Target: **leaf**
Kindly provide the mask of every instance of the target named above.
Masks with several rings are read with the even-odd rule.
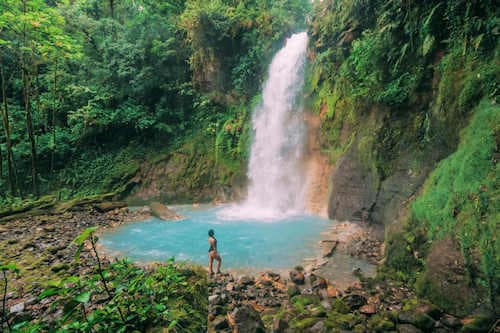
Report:
[[[78,245],[82,245],[84,242],[84,241],[88,239],[91,234],[98,230],[98,227],[91,227],[86,229],[78,236],[78,237],[73,240],[74,243]]]
[[[9,264],[0,266],[0,270],[3,271],[11,271],[17,273],[19,272],[19,268],[14,264]]]
[[[87,291],[87,292],[80,293],[79,295],[75,296],[74,300],[80,303],[88,303],[90,300],[91,293]]]
[[[435,39],[434,36],[430,35],[427,35],[423,43],[422,50],[424,56],[428,54],[429,52],[433,47]]]
[[[174,320],[169,324],[168,329],[172,329],[173,328],[177,325],[178,321],[176,320]]]
[[[42,300],[46,298],[51,297],[51,296],[59,294],[59,291],[61,291],[57,288],[50,288],[45,290],[38,296],[38,300]]]

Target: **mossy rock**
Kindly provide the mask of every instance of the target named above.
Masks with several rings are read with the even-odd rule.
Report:
[[[493,316],[483,315],[479,315],[469,320],[465,320],[465,324],[462,327],[460,331],[462,333],[482,333],[493,332],[492,327],[495,323],[495,319]]]
[[[384,332],[391,331],[395,329],[395,324],[388,318],[378,315],[374,315],[369,319],[368,324],[368,331],[371,332]]]
[[[290,328],[293,329],[303,331],[307,328],[311,327],[319,321],[322,319],[315,317],[307,317],[309,318],[305,318],[296,320],[292,320],[290,323]]]

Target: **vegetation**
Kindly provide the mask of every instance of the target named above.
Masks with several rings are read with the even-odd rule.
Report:
[[[175,151],[195,136],[204,141],[203,151],[216,153],[222,167],[213,169],[224,184],[228,171],[240,170],[245,159],[248,133],[242,124],[247,123],[249,102],[259,89],[268,60],[287,34],[305,25],[305,16],[310,4],[302,0],[270,1],[155,1],[146,0],[117,2],[106,0],[75,1],[7,0],[0,4],[0,31],[2,102],[2,132],[0,136],[0,189],[2,193],[1,205],[7,206],[18,197],[26,197],[49,193],[68,198],[117,190],[133,176],[139,164],[156,152],[164,150]]]
[[[321,146],[334,163],[346,150],[356,150],[366,169],[376,173],[381,183],[392,177],[401,177],[400,170],[406,170],[413,182],[426,178],[429,170],[435,169],[425,183],[422,193],[416,193],[407,200],[416,199],[398,227],[385,220],[387,243],[387,269],[393,269],[408,282],[415,281],[422,295],[430,298],[446,309],[458,309],[457,300],[439,291],[440,286],[432,286],[426,276],[435,274],[426,259],[432,244],[439,240],[450,239],[460,247],[467,271],[469,284],[493,310],[497,304],[500,250],[496,234],[498,215],[498,174],[496,168],[498,149],[498,79],[500,68],[498,62],[498,8],[493,1],[432,1],[423,3],[412,1],[356,1],[326,0],[315,5],[311,31],[314,54],[309,69],[307,88],[310,108],[321,116]]]
[[[333,165],[343,156],[355,156],[379,193],[385,185],[407,195],[404,202],[386,204],[397,211],[393,222],[379,218],[386,226],[386,264],[380,272],[414,286],[420,294],[449,311],[467,307],[434,283],[431,277],[437,274],[429,259],[434,247],[448,242],[457,248],[457,262],[463,262],[466,289],[474,289],[473,307],[479,302],[498,313],[500,270],[500,247],[497,235],[500,207],[499,178],[497,168],[500,133],[498,97],[499,57],[499,8],[495,1],[337,0],[310,1],[304,0],[184,0],[1,0],[0,13],[0,217],[40,209],[57,214],[74,205],[131,195],[136,177],[150,167],[157,181],[168,183],[173,193],[164,193],[170,201],[212,200],[219,191],[243,184],[251,132],[250,111],[257,102],[268,62],[290,33],[308,28],[310,37],[306,83],[307,107],[321,118],[320,144]],[[3,296],[1,329],[29,332],[39,330],[93,332],[146,330],[159,327],[194,333],[206,330],[206,287],[203,273],[171,262],[150,269],[140,268],[125,260],[103,265],[96,248],[95,229],[89,229],[74,241],[81,251],[84,243],[91,248],[95,262],[87,277],[63,276],[39,297],[54,300],[62,315],[53,320],[16,323],[9,322]],[[324,317],[325,328],[360,330],[359,314],[349,312],[340,300],[332,309],[324,309],[317,298],[297,295],[290,301],[295,317],[290,322],[292,329],[305,330]],[[371,332],[393,330],[396,321],[390,313],[378,313],[367,324]],[[9,276],[18,270],[9,263],[0,266],[1,293],[6,294]]]
[[[164,328],[173,329],[178,332],[206,332],[207,304],[208,298],[206,280],[206,274],[199,269],[175,264],[173,260],[148,269],[140,268],[125,259],[107,265],[99,256],[96,246],[97,239],[95,227],[86,229],[73,241],[77,247],[75,258],[77,263],[85,243],[89,243],[95,262],[93,269],[86,276],[67,276],[48,283],[49,287],[39,295],[38,301],[46,299],[51,300],[53,309],[61,308],[62,314],[54,320],[47,318],[37,318],[32,322],[27,321],[12,323],[7,320],[6,311],[2,319],[2,327],[7,327],[13,332],[34,332],[43,331],[66,332],[130,332]],[[15,266],[0,266],[5,277],[7,269],[13,271]]]

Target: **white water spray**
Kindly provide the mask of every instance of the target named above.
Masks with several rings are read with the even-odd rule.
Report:
[[[293,35],[287,39],[285,46],[275,55],[269,68],[268,79],[264,86],[262,103],[254,110],[253,119],[253,127],[254,131],[248,170],[249,185],[247,199],[242,203],[228,207],[220,212],[221,217],[231,219],[278,219],[304,213],[305,174],[302,165],[306,127],[304,123],[302,106],[300,99],[304,81],[304,65],[306,56],[308,37],[306,32],[301,32]]]

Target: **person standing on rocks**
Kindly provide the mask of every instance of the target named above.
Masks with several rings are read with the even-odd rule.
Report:
[[[215,230],[211,229],[208,232],[208,240],[210,247],[208,251],[209,263],[209,275],[213,275],[213,261],[216,260],[217,262],[216,270],[216,274],[220,274],[221,258],[219,254],[218,255],[217,246],[217,240],[214,236],[214,231]]]

